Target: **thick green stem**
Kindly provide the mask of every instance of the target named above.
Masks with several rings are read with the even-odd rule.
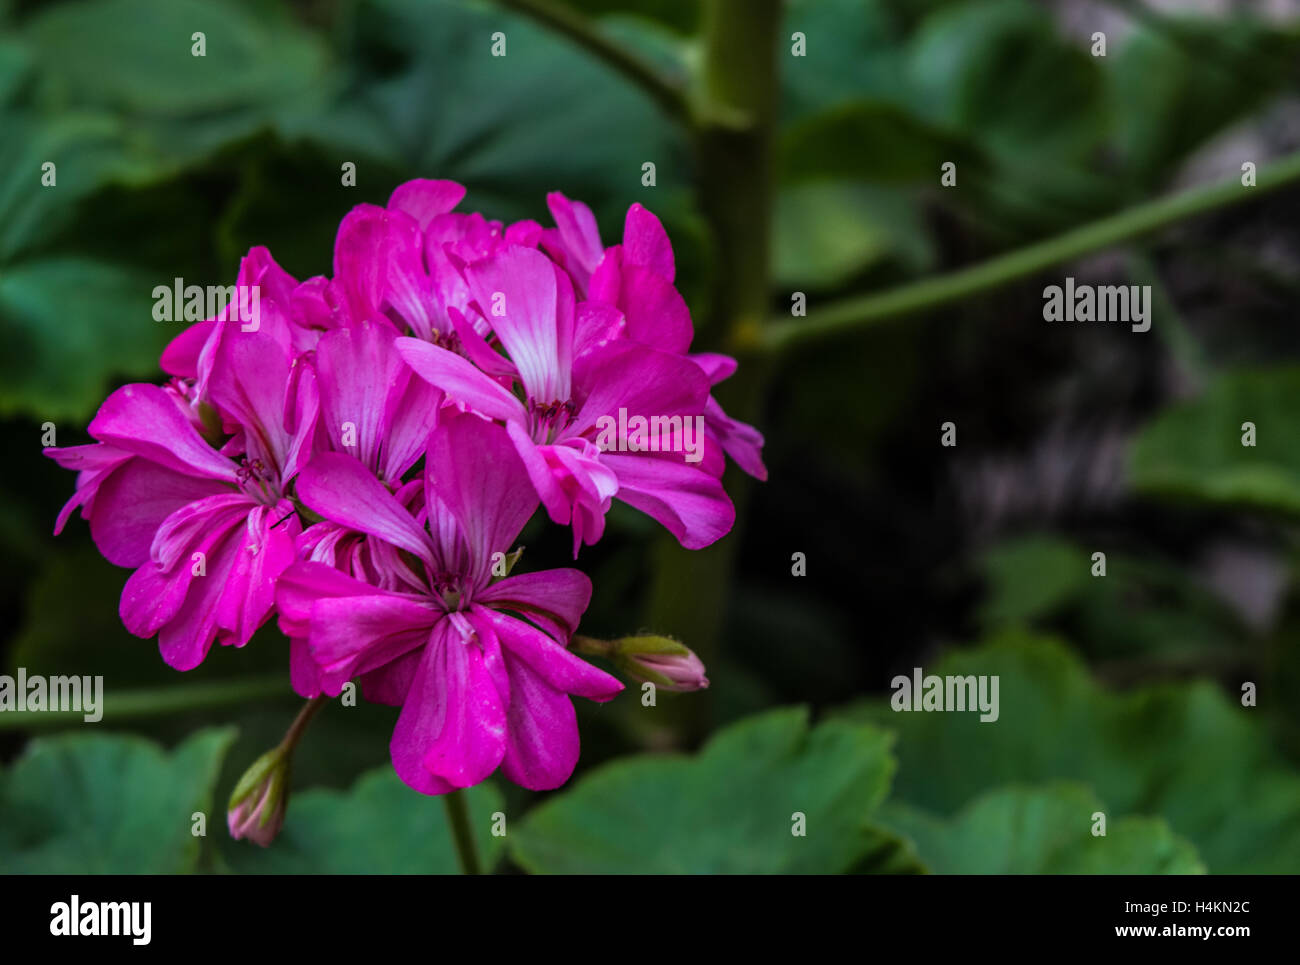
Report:
[[[821,337],[857,331],[871,324],[930,309],[988,291],[1043,270],[1141,236],[1208,211],[1251,200],[1263,194],[1300,180],[1300,152],[1257,172],[1257,187],[1244,187],[1238,177],[1211,187],[1197,188],[1135,206],[1063,234],[958,271],[884,291],[838,301],[822,307],[811,306],[806,320],[775,319],[762,329],[748,328],[738,332],[736,346],[774,352]]]
[[[709,223],[716,257],[706,332],[713,341],[741,341],[739,333],[759,328],[769,313],[769,271],[773,182],[773,133],[778,97],[777,52],[782,6],[779,0],[708,0],[704,14],[702,59],[693,96],[700,205]],[[748,479],[732,471],[725,482],[737,505],[737,525],[731,534],[706,550],[686,551],[670,538],[662,538],[654,549],[648,620],[652,632],[672,634],[696,652],[707,666],[719,658],[718,644],[734,558],[739,543]],[[741,352],[739,373],[721,387],[720,400],[737,419],[753,420],[760,406],[767,379],[767,364],[755,353]],[[710,701],[706,692],[672,703],[689,739],[701,735],[710,725]]]
[[[462,872],[467,875],[478,875],[482,873],[471,825],[467,801],[464,790],[459,789],[442,795],[451,832]]]
[[[226,682],[118,692],[103,695],[102,719],[116,722],[130,718],[142,718],[236,705],[256,700],[293,696],[282,674],[247,678]],[[84,711],[8,711],[0,714],[0,729],[33,729],[84,722]]]

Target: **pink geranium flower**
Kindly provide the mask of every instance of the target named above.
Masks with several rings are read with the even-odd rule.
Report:
[[[190,670],[202,662],[214,641],[242,647],[272,612],[275,580],[292,560],[301,526],[285,491],[304,453],[302,436],[285,429],[286,390],[294,360],[291,329],[278,301],[262,299],[257,331],[245,331],[236,317],[193,325],[169,351],[171,361],[187,373],[184,392],[141,383],[121,387],[104,402],[88,429],[97,444],[46,451],[63,466],[80,470],[77,491],[60,516],[60,529],[74,507],[80,506],[100,551],[114,564],[134,568],[121,597],[120,614],[129,632],[148,639],[156,634],[164,661],[179,670]],[[208,404],[228,436],[219,448],[201,435],[196,406]],[[315,403],[310,386],[292,404],[309,424]],[[241,280],[268,267],[256,251],[241,266]]]
[[[564,569],[492,579],[494,563],[500,564],[537,504],[525,468],[504,429],[471,414],[447,413],[429,438],[422,505],[416,511],[409,491],[394,495],[356,460],[333,452],[319,456],[301,474],[296,487],[303,503],[332,522],[393,546],[404,572],[394,575],[394,588],[382,588],[320,562],[297,562],[281,576],[277,596],[281,628],[289,637],[304,640],[324,693],[337,695],[347,681],[359,676],[368,699],[402,706],[391,744],[392,761],[403,782],[424,793],[437,794],[479,783],[500,767],[507,778],[533,790],[558,787],[572,772],[578,757],[578,734],[570,694],[605,702],[623,688],[618,681],[572,654],[565,646],[590,598],[590,581],[577,570]]]

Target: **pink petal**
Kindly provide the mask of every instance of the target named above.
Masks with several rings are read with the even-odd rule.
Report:
[[[448,180],[413,179],[398,186],[391,195],[387,206],[389,210],[400,210],[411,216],[423,231],[434,216],[452,211],[464,197],[466,190],[461,184]]]
[[[413,338],[400,338],[396,343],[398,350],[407,363],[422,379],[446,393],[449,400],[459,403],[491,419],[513,420],[522,421],[526,415],[519,399],[464,358],[441,347]]]
[[[541,631],[511,616],[483,607],[474,607],[475,620],[486,621],[491,624],[508,656],[507,664],[523,662],[552,689],[568,694],[585,697],[600,702],[608,701],[624,689],[621,682],[582,659]]]
[[[659,219],[639,203],[634,203],[629,209],[625,220],[623,243],[625,263],[646,268],[670,283],[674,281],[675,271],[674,257],[668,236]]]
[[[103,403],[88,429],[91,435],[181,474],[236,483],[236,466],[205,442],[164,389],[150,384],[129,384],[118,389]]]
[[[158,529],[171,514],[188,504],[205,497],[232,492],[230,487],[215,481],[181,474],[143,459],[132,459],[108,475],[99,487],[90,521],[91,534],[98,549],[110,562],[120,566],[138,567],[149,561],[153,542]]]
[[[541,402],[562,401],[569,399],[574,323],[572,288],[565,275],[543,254],[531,248],[509,247],[490,257],[467,266],[465,275],[470,291],[517,369],[528,397]]]
[[[566,640],[575,630],[590,601],[592,590],[591,580],[579,570],[565,568],[512,575],[493,584],[476,596],[476,602],[498,609],[515,610],[534,622],[545,622],[549,633],[554,627],[556,639]]]
[[[531,790],[549,790],[561,786],[571,776],[579,757],[580,745],[575,711],[568,695],[551,687],[523,661],[507,658],[512,697],[507,716],[508,736],[501,766],[503,774],[514,783]]]
[[[729,532],[735,521],[735,509],[719,480],[707,472],[678,460],[670,455],[666,458],[650,453],[625,453],[605,452],[601,461],[617,474],[620,486],[617,498],[644,512],[661,523],[688,549],[699,549],[711,544]]]
[[[410,552],[430,565],[434,565],[434,556],[427,535],[407,509],[356,459],[339,453],[319,454],[300,474],[296,484],[296,493],[304,503],[319,514],[343,526],[378,537]]]
[[[467,787],[481,782],[495,770],[505,753],[506,714],[477,643],[464,639],[449,619],[440,622],[431,634],[420,667],[413,680],[394,731],[390,748],[397,773],[408,786],[427,794],[440,794],[457,787]]]

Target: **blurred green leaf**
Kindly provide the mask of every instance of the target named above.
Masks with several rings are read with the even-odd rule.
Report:
[[[44,121],[28,113],[0,112],[0,124],[7,134],[0,142],[0,169],[8,173],[0,183],[0,263],[10,259],[23,248],[47,239],[71,217],[78,201],[111,180],[138,177],[146,170],[141,161],[129,157],[123,142],[123,125],[119,119],[100,113],[70,112]],[[42,184],[45,162],[53,163],[54,185]]]
[[[459,867],[442,799],[418,793],[402,783],[390,765],[362,775],[348,792],[316,789],[291,795],[284,827],[269,848],[222,838],[222,856],[235,872],[263,874],[458,874]],[[485,868],[491,868],[501,855],[503,838],[492,834],[493,814],[503,809],[502,796],[491,784],[480,784],[466,791],[480,858]]]
[[[871,268],[887,262],[900,266],[907,273],[919,273],[931,264],[934,254],[917,205],[895,191],[851,182],[819,181],[789,186],[780,191],[776,204],[774,240],[774,282],[779,288],[830,289]]]
[[[1239,619],[1183,568],[1160,560],[1106,550],[1106,576],[1093,576],[1092,551],[1053,535],[1035,534],[1003,542],[986,552],[980,562],[988,587],[988,596],[980,612],[981,623],[990,630],[1009,625],[1053,625],[1063,620],[1071,630],[1070,637],[1096,656],[1125,656],[1163,651],[1188,654],[1239,648],[1245,631]]]
[[[1007,630],[976,650],[954,653],[924,670],[928,675],[998,675],[1001,713],[997,721],[981,723],[975,713],[892,712],[887,700],[865,702],[850,711],[848,716],[895,729],[899,734],[894,799],[940,815],[951,815],[982,792],[1008,784],[1071,780],[1089,784],[1109,807],[1112,819],[1134,814],[1164,817],[1174,832],[1192,841],[1212,873],[1284,873],[1300,865],[1300,777],[1271,747],[1263,723],[1250,718],[1261,711],[1236,708],[1209,682],[1165,685],[1112,695],[1094,683],[1080,660],[1057,640]],[[1261,705],[1280,697],[1276,694],[1261,693]]]
[[[45,70],[37,100],[49,109],[94,105],[144,121],[177,122],[175,127],[159,129],[179,136],[173,143],[159,138],[152,146],[165,154],[194,155],[213,147],[205,135],[208,124],[220,129],[235,121],[248,125],[265,120],[277,107],[301,109],[319,94],[326,61],[324,48],[312,34],[296,25],[281,3],[261,2],[255,7],[226,0],[99,0],[55,4],[26,20],[21,34]],[[204,33],[205,56],[194,56],[192,34]]]
[[[152,319],[152,288],[162,280],[132,269],[75,257],[50,257],[0,268],[0,332],[8,349],[1,364],[0,416],[22,411],[40,420],[85,419],[105,397],[114,377],[156,377],[158,354],[180,327]]]
[[[1079,157],[1099,143],[1103,129],[1104,83],[1099,68],[1086,51],[1058,36],[1050,11],[1028,0],[981,0],[944,7],[927,18],[909,42],[908,67],[919,111],[932,121],[964,131],[992,148],[1042,155]]]
[[[904,27],[889,3],[854,0],[790,0],[785,5],[784,27],[777,53],[782,91],[781,106],[783,121],[796,122],[820,112],[863,98],[908,104],[910,92],[904,77]],[[791,37],[796,31],[805,34],[806,54],[801,57],[791,56]]]
[[[910,838],[929,870],[941,874],[1197,874],[1205,872],[1193,846],[1170,831],[1164,820],[1131,816],[1108,822],[1105,835],[1093,836],[1093,814],[1107,810],[1085,785],[1060,783],[1037,788],[1012,787],[993,791],[976,798],[950,819],[940,819],[905,805],[888,803],[881,808],[880,820]]]
[[[1024,623],[1052,613],[1064,604],[1077,598],[1085,589],[1091,577],[1089,556],[1078,547],[1062,539],[1048,535],[1035,535],[1006,542],[988,551],[980,563],[989,586],[989,594],[982,611],[981,621],[989,625]]]
[[[1184,156],[1234,121],[1250,114],[1294,80],[1294,68],[1300,53],[1300,28],[1278,29],[1248,17],[1233,16],[1210,19],[1168,18],[1148,13],[1148,20],[1130,35],[1113,57],[1112,69],[1108,73],[1116,126],[1115,142],[1125,168],[1144,189],[1156,186]]]
[[[372,158],[411,176],[453,178],[470,186],[472,207],[497,218],[540,217],[546,191],[560,190],[591,205],[605,225],[607,238],[620,229],[628,203],[640,199],[664,218],[666,210],[690,204],[691,170],[683,137],[639,89],[576,45],[517,14],[451,0],[367,0],[357,6],[357,34],[344,54],[356,68],[345,95],[320,117],[303,117],[295,134],[321,141],[342,160]],[[656,163],[657,183],[653,189],[641,185],[643,162]],[[506,57],[492,56],[492,35],[499,31],[506,35]],[[365,168],[359,164],[358,188],[365,182]]]
[[[1140,492],[1215,504],[1268,510],[1295,515],[1300,509],[1300,366],[1234,370],[1219,377],[1200,398],[1168,409],[1142,430],[1130,454],[1133,483]],[[1242,446],[1243,423],[1255,424],[1256,445]]]
[[[863,100],[847,103],[798,123],[781,136],[782,174],[791,181],[818,178],[859,179],[873,183],[886,182],[938,185],[942,163],[952,160],[967,177],[977,171],[981,162],[965,143],[896,106],[879,101]]]
[[[235,734],[231,728],[198,732],[170,753],[139,737],[81,732],[31,741],[20,759],[0,773],[0,872],[59,874],[174,874],[194,871],[199,858],[201,838],[192,833],[194,813],[205,814],[208,834],[224,831],[224,815],[213,807],[212,793],[221,761]]]
[[[716,734],[696,757],[642,756],[605,765],[533,810],[509,839],[515,861],[535,873],[832,873],[845,871],[871,852],[886,854],[881,835],[867,825],[869,813],[885,796],[892,770],[888,734],[874,728],[832,721],[810,729],[806,709],[790,708],[751,717]],[[795,811],[806,816],[806,837],[791,834]]]

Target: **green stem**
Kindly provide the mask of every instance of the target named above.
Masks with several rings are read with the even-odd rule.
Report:
[[[562,5],[542,0],[499,0],[501,5],[526,15],[575,42],[638,85],[672,116],[685,119],[690,115],[683,87],[637,54],[601,33],[585,16]]]
[[[293,696],[282,674],[247,678],[227,682],[136,690],[103,695],[102,717],[116,722],[123,719],[151,717],[235,705],[249,701]],[[84,711],[7,711],[0,714],[0,729],[32,729],[84,722]]]
[[[442,796],[446,809],[448,820],[462,873],[468,875],[480,875],[482,872],[472,831],[465,791],[458,789]]]
[[[692,99],[696,109],[695,147],[698,160],[698,194],[717,255],[710,295],[707,332],[716,340],[736,340],[739,332],[760,329],[769,312],[769,271],[772,224],[774,126],[778,100],[778,54],[782,7],[780,0],[709,0],[704,11],[701,60]],[[724,484],[737,505],[737,525],[727,537],[701,551],[686,551],[671,537],[662,537],[654,548],[646,625],[683,641],[710,667],[720,658],[719,643],[735,556],[740,543],[749,479],[730,470]],[[754,421],[766,387],[771,360],[742,350],[738,374],[719,387],[719,398],[730,414],[745,421]],[[711,724],[711,691],[659,708],[665,723],[669,717],[688,742],[706,733]]]
[[[283,738],[280,746],[287,751],[292,752],[301,738],[308,724],[318,711],[331,699],[322,695],[307,701],[303,706]]]
[[[775,319],[762,330],[748,329],[737,333],[737,347],[774,352],[821,337],[856,331],[872,324],[944,305],[993,289],[1045,269],[1146,234],[1203,213],[1251,199],[1300,179],[1300,152],[1257,172],[1257,187],[1246,188],[1237,177],[1220,184],[1198,188],[1134,206],[1071,231],[954,272],[881,292],[846,299],[812,310],[803,320]]]

